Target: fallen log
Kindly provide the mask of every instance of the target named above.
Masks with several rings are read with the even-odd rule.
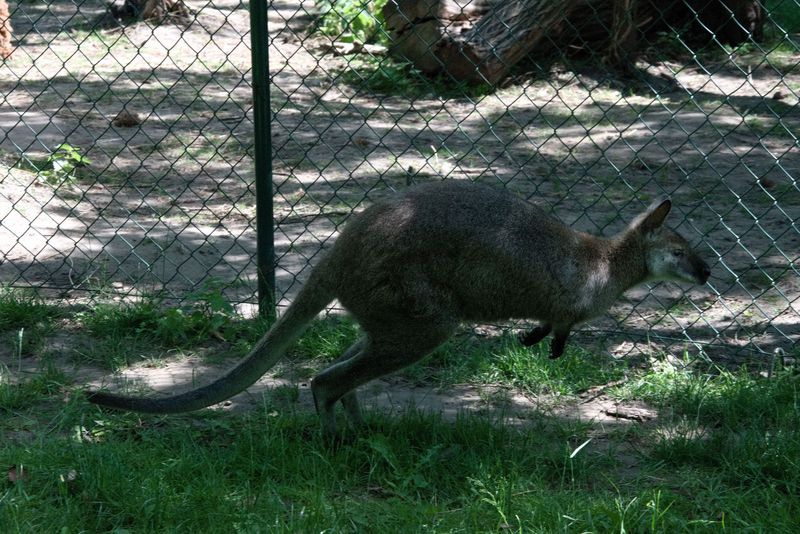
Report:
[[[389,0],[383,10],[386,31],[391,35],[390,53],[410,61],[421,71],[433,75],[446,72],[456,81],[481,82],[494,85],[506,76],[514,65],[527,55],[534,54],[540,57],[550,52],[580,49],[593,53],[613,68],[628,69],[635,58],[642,39],[664,30],[676,31],[685,26],[691,26],[694,33],[727,44],[738,44],[750,38],[760,38],[763,16],[758,0],[552,0]]]

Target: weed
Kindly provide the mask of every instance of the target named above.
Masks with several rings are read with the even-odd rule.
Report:
[[[321,15],[315,25],[318,31],[341,42],[352,42],[388,44],[388,36],[383,30],[384,19],[382,10],[388,0],[324,0],[316,3]]]
[[[425,75],[410,63],[386,57],[363,55],[347,55],[347,66],[343,69],[333,69],[334,73],[339,80],[358,89],[377,94],[398,95],[410,98],[418,98],[426,96],[438,96],[444,98],[479,98],[490,93],[491,87],[486,84],[470,84],[463,82],[456,82],[446,75],[440,75],[434,78]]]
[[[80,318],[91,334],[98,337],[135,336],[147,336],[167,346],[174,346],[195,342],[212,337],[223,339],[236,316],[234,308],[224,297],[219,282],[206,282],[203,287],[189,294],[182,305],[178,307],[162,307],[158,298],[148,298],[131,305],[102,304],[97,306],[90,311],[80,314]]]
[[[231,304],[226,299],[223,294],[224,284],[217,281],[207,281],[197,290],[189,294],[181,306],[165,307],[159,298],[153,297],[125,305],[99,303],[89,310],[76,314],[78,321],[96,340],[75,353],[79,360],[88,361],[114,369],[138,359],[136,355],[152,352],[148,347],[158,346],[172,350],[188,347],[213,340],[234,343],[234,353],[247,352],[253,340],[258,339],[265,329],[263,321],[242,321]]]
[[[84,155],[82,149],[66,143],[61,143],[47,157],[37,159],[25,155],[16,165],[36,172],[38,181],[55,187],[66,182],[71,182],[81,177],[85,174],[84,168],[92,163],[90,159]]]

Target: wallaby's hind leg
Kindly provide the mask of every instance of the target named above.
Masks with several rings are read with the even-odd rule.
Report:
[[[396,371],[422,358],[447,339],[454,331],[457,323],[438,324],[434,322],[410,319],[391,322],[391,331],[368,331],[366,342],[355,355],[348,359],[341,358],[338,362],[319,373],[311,382],[317,411],[321,419],[323,432],[327,438],[336,437],[336,425],[334,411],[335,403],[341,399],[351,417],[357,403],[354,391],[357,387],[379,377]]]
[[[551,332],[552,326],[546,323],[530,330],[527,332],[520,332],[518,338],[521,344],[525,346],[531,346],[538,343]]]
[[[357,429],[363,426],[363,420],[358,399],[357,392],[353,390],[344,395],[340,400],[352,426]],[[338,358],[332,363],[335,364],[348,360],[355,356],[364,349],[367,343],[367,339],[364,335],[351,346]]]
[[[357,428],[363,425],[363,420],[356,392],[351,391],[341,397],[341,401],[347,415],[352,425]],[[315,377],[312,381],[312,393],[314,398],[315,406],[318,415],[322,420],[323,429],[331,428],[335,427],[335,420],[333,414],[333,407],[326,411],[322,406],[318,397],[318,379]],[[352,345],[340,356],[334,360],[329,368],[351,359],[359,354],[368,343],[367,337],[365,336],[360,338]],[[328,435],[328,430],[324,432]]]

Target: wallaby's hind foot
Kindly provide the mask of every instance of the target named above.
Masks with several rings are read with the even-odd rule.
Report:
[[[311,386],[316,411],[321,420],[323,429],[323,433],[327,438],[332,439],[336,437],[336,425],[334,412],[332,406],[328,407],[328,402],[324,393],[320,389],[320,383],[315,377],[312,381]],[[356,392],[351,391],[344,395],[340,399],[346,414],[351,424],[356,430],[363,425],[363,420]],[[362,351],[367,343],[366,337],[362,337],[352,345],[338,358],[332,363],[331,367],[348,360],[354,357]]]
[[[323,441],[331,448],[335,449],[342,445],[349,444],[355,441],[357,435],[363,431],[367,425],[363,418],[357,395],[355,391],[348,392],[340,400],[345,412],[349,425],[349,429],[343,431],[339,431],[335,416],[335,411],[332,407],[328,409],[321,409],[321,407],[326,405],[326,401],[318,401],[318,397],[319,390],[314,388],[314,382],[312,382],[312,393],[314,398],[316,410],[321,422]],[[319,395],[322,399],[323,395]]]
[[[352,352],[353,356],[348,358],[342,357],[335,363],[318,374],[312,381],[311,385],[317,411],[321,420],[323,433],[329,439],[335,439],[337,429],[334,408],[337,401],[341,401],[351,422],[356,426],[364,424],[355,391],[357,387],[379,377],[396,371],[411,364],[425,356],[450,337],[457,326],[457,322],[411,319],[400,319],[396,318],[387,325],[380,324],[381,331],[371,333],[348,350],[345,356]]]

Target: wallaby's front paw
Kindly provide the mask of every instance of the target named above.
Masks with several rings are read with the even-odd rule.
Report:
[[[521,332],[518,334],[518,338],[521,344],[525,346],[531,346],[537,344],[549,334],[551,330],[551,325],[543,325],[526,332]]]
[[[553,338],[550,349],[551,350],[550,359],[556,359],[560,357],[564,352],[567,339],[569,331],[565,332],[556,332]]]

